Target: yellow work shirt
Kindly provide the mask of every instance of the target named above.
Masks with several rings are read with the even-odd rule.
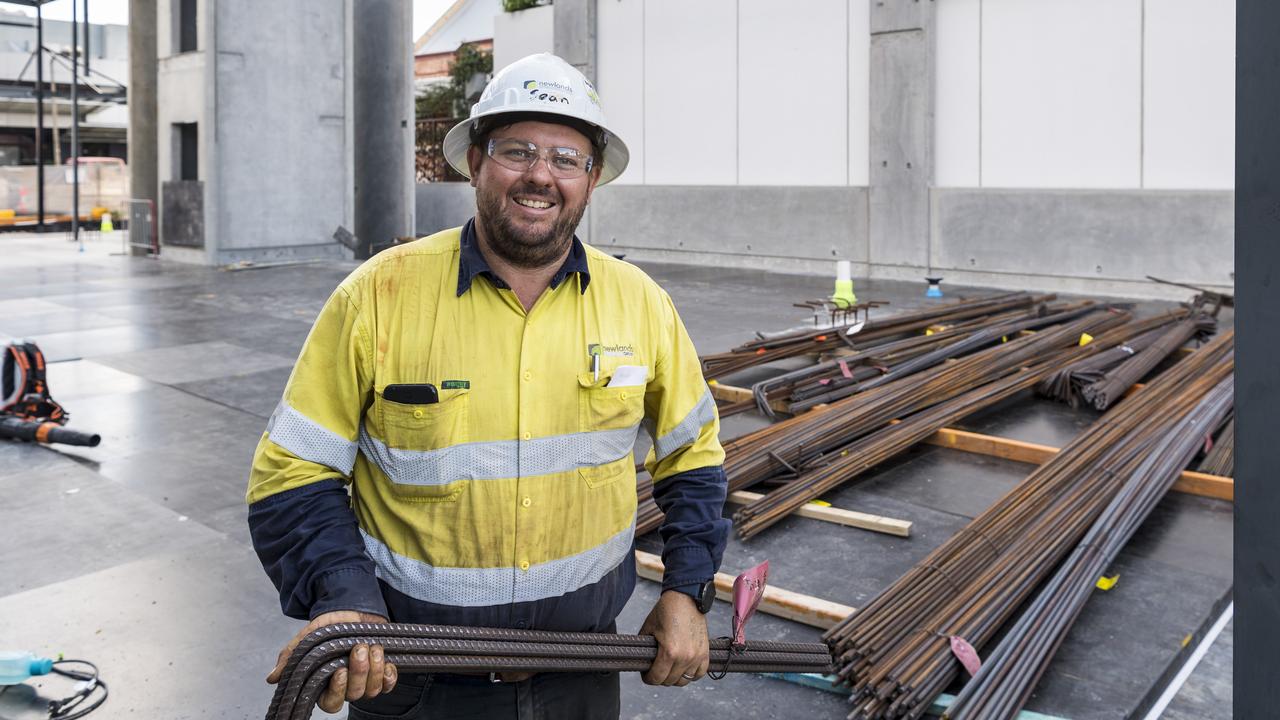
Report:
[[[456,228],[381,253],[351,274],[327,301],[304,346],[280,404],[257,447],[247,498],[250,503],[330,477],[350,481],[353,514],[379,579],[400,593],[425,603],[474,608],[562,596],[596,583],[629,559],[635,527],[636,495],[633,444],[642,424],[655,440],[645,464],[657,484],[677,473],[723,463],[715,405],[702,377],[696,352],[667,294],[638,268],[584,245],[591,282],[576,274],[544,292],[527,314],[513,292],[478,280],[459,293],[460,233]],[[429,383],[439,400],[429,401]]]

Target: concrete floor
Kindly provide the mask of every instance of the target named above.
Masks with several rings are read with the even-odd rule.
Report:
[[[276,595],[249,546],[243,497],[250,456],[319,306],[354,264],[332,263],[230,272],[113,255],[118,237],[89,243],[83,255],[59,236],[0,235],[0,337],[33,337],[49,356],[51,389],[72,415],[71,427],[102,433],[102,446],[92,449],[0,444],[0,529],[0,649],[19,648],[95,660],[113,695],[94,718],[261,718],[271,692],[262,679],[298,624],[279,615]],[[1184,656],[1183,641],[1205,631],[1232,585],[1231,504],[1174,494],[1164,501],[1115,564],[1120,583],[1092,598],[1029,705],[1030,710],[1075,719],[1124,717],[1146,706]],[[835,505],[912,520],[913,537],[903,539],[791,518],[749,543],[730,542],[723,569],[734,573],[768,557],[774,585],[859,607],[1029,472],[1028,466],[927,446],[910,451],[863,480],[825,498]],[[669,265],[644,266],[672,295],[702,353],[727,349],[762,329],[778,329],[805,320],[790,303],[830,292],[825,278]],[[679,718],[733,711],[746,718],[843,717],[848,709],[842,696],[749,675],[699,683],[684,690],[649,688],[631,674],[623,680],[624,718]],[[1097,416],[1023,396],[962,423],[964,427],[1047,444],[1062,444]],[[1231,717],[1229,628],[1175,700],[1176,717]],[[0,692],[0,719],[44,718],[39,698],[62,691],[55,679]],[[894,310],[923,303],[922,284],[860,281],[859,298],[890,300]],[[758,615],[750,634],[763,639],[817,640],[817,629]],[[643,581],[618,622],[623,632],[635,632],[656,597],[656,587]],[[763,422],[750,415],[727,419],[723,429],[729,438]],[[714,635],[729,633],[729,610],[720,603],[709,619]],[[639,544],[656,551],[652,535]]]

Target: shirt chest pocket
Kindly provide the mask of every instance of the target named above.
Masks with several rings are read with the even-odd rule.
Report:
[[[376,399],[376,409],[384,435],[383,440],[390,448],[406,450],[423,451],[437,450],[469,441],[469,398],[466,390],[443,391],[438,402],[421,404],[404,403],[386,400],[379,394]]]
[[[593,374],[588,372],[579,375],[579,399],[580,427],[583,432],[589,432],[630,428],[636,426],[643,419],[645,385],[637,385],[614,387],[605,387],[610,381],[606,378],[595,379]]]

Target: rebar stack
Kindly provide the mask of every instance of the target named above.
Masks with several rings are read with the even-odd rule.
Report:
[[[1217,325],[1213,318],[1197,312],[1168,329],[1147,348],[1137,353],[1080,390],[1082,399],[1099,410],[1105,410],[1167,357],[1194,337],[1207,337]]]
[[[857,324],[842,325],[820,329],[800,331],[782,336],[748,342],[727,352],[708,355],[701,357],[704,374],[708,379],[723,377],[750,367],[804,354],[829,352],[841,348],[858,348],[886,339],[921,331],[935,324],[952,322],[1009,311],[1049,300],[1052,296],[1033,296],[1023,291],[936,306],[896,314],[884,320],[868,320],[852,335],[848,334],[857,328]]]
[[[950,638],[957,635],[980,649],[1087,530],[1121,486],[1157,450],[1162,439],[1198,406],[1202,398],[1231,375],[1232,333],[1226,333],[1185,358],[1108,413],[996,503],[868,603],[825,635],[837,659],[838,676],[853,689],[851,718],[918,718],[958,673],[959,664],[950,651]]]
[[[1219,432],[1210,449],[1198,467],[1199,471],[1210,474],[1229,477],[1234,475],[1234,417],[1226,423],[1224,428]]]
[[[555,672],[648,671],[659,647],[652,636],[603,633],[583,633],[425,625],[351,623],[330,625],[309,634],[298,645],[288,659],[266,716],[267,720],[304,720],[311,717],[313,707],[332,674],[345,666],[352,649],[359,645],[382,645],[387,662],[395,664],[400,672],[488,673],[493,672]],[[710,641],[712,672],[748,672],[825,673],[831,671],[831,658],[826,645],[818,643],[751,641],[742,649],[732,648],[726,638]]]
[[[958,720],[996,720],[1015,716],[1026,701],[1091,594],[1095,584],[1198,451],[1208,428],[1215,427],[1232,408],[1233,380],[1229,375],[1209,392],[1150,449],[1078,545],[988,657],[977,674],[965,686],[943,717]]]
[[[1066,363],[1102,349],[1100,345],[1077,346],[1081,333],[1099,334],[1128,320],[1127,313],[1101,310],[1072,321],[1002,343],[946,364],[933,366],[915,374],[778,423],[726,443],[725,469],[731,490],[744,489],[782,472],[799,475],[803,466],[887,425],[893,419],[906,417],[1019,371],[1025,366],[1052,357]]]
[[[1035,387],[1038,394],[1064,402],[1075,408],[1082,404],[1081,390],[1100,379],[1104,373],[1149,347],[1161,337],[1169,324],[1185,319],[1190,313],[1185,308],[1136,321],[1110,331],[1095,340],[1108,349],[1069,365],[1055,372]]]

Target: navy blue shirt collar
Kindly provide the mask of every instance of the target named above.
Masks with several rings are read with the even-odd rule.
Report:
[[[469,290],[474,279],[478,275],[484,276],[497,289],[510,289],[509,285],[493,272],[479,249],[474,227],[475,219],[471,218],[463,227],[460,240],[460,251],[457,293],[459,297]],[[585,293],[590,280],[586,254],[582,243],[575,235],[572,239],[570,251],[563,264],[550,281],[550,289],[556,289],[571,273],[579,273],[581,292]]]

